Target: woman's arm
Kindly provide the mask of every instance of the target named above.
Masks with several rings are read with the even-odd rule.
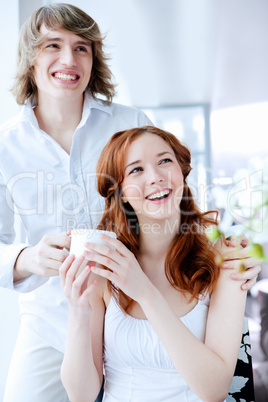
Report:
[[[241,341],[246,294],[240,288],[240,283],[231,280],[229,271],[221,270],[220,277],[211,299],[207,322],[205,343],[200,342],[174,313],[163,296],[143,272],[133,254],[121,243],[115,239],[108,240],[105,235],[105,241],[116,248],[116,252],[107,247],[90,244],[90,250],[98,251],[99,255],[89,252],[89,257],[108,267],[110,271],[95,267],[91,269],[95,273],[111,280],[127,294],[139,303],[147,318],[157,334],[176,368],[193,391],[204,401],[223,401],[228,393],[232,379]]]
[[[205,343],[200,342],[176,316],[170,308],[162,295],[155,288],[148,292],[139,302],[145,314],[158,335],[175,366],[193,391],[204,401],[222,401],[227,396],[231,383],[239,350],[242,333],[246,294],[240,289],[240,285],[230,279],[227,271],[222,271],[215,290],[212,295],[207,322]]]
[[[95,401],[100,390],[103,377],[103,362],[102,358],[103,348],[103,328],[105,308],[102,296],[102,279],[96,281],[90,273],[90,269],[87,265],[80,274],[78,272],[84,260],[83,256],[74,260],[74,256],[69,256],[62,265],[60,269],[60,275],[63,290],[68,300],[69,307],[68,328],[66,349],[61,369],[61,378],[70,400],[73,402],[86,402]]]

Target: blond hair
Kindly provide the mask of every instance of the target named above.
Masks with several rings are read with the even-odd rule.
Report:
[[[69,4],[61,3],[55,3],[41,7],[32,14],[24,24],[21,29],[18,49],[17,68],[17,72],[12,90],[18,104],[24,104],[27,99],[32,96],[36,98],[37,92],[37,88],[34,77],[34,65],[43,36],[40,32],[40,28],[43,23],[48,30],[63,29],[79,36],[91,42],[93,55],[93,65],[90,79],[88,87],[95,99],[97,94],[103,95],[109,104],[115,94],[115,86],[112,81],[112,74],[107,63],[108,58],[103,51],[103,37],[96,22],[87,14],[79,8]]]

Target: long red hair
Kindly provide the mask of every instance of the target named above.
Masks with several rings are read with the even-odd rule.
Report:
[[[161,137],[172,149],[181,168],[184,180],[184,188],[180,208],[180,227],[168,251],[165,262],[165,274],[172,286],[183,292],[188,292],[191,296],[191,300],[206,292],[211,293],[219,275],[219,268],[215,262],[215,254],[212,246],[205,234],[205,228],[210,225],[217,224],[217,211],[201,212],[194,201],[192,193],[187,183],[187,177],[191,170],[191,155],[189,149],[182,144],[173,134],[152,126],[145,126],[115,133],[103,149],[96,168],[98,193],[105,198],[105,209],[101,220],[98,226],[99,229],[115,231],[118,239],[135,254],[139,249],[140,242],[139,237],[139,226],[137,217],[129,203],[123,205],[121,187],[124,177],[125,158],[126,152],[131,143],[144,134],[149,133]],[[132,301],[124,293],[113,284],[109,283],[110,289],[122,309],[126,311],[125,305],[123,305],[122,300]]]

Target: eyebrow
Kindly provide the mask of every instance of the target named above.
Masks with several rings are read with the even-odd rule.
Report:
[[[64,40],[62,38],[58,37],[49,37],[44,39],[44,43],[51,42],[63,42]],[[91,46],[91,42],[82,40],[79,40],[73,43],[76,45],[84,45],[89,47]]]
[[[159,157],[164,155],[165,154],[172,154],[170,155],[174,156],[171,152],[167,151],[163,151],[165,152],[161,152],[155,155],[157,156],[155,157]],[[125,170],[129,167],[138,163],[139,163],[143,162],[141,160],[138,160],[134,161],[129,164],[125,167]]]

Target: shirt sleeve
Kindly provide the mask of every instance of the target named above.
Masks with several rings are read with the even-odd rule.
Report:
[[[33,290],[41,285],[49,279],[47,278],[43,278],[33,274],[26,278],[14,284],[13,279],[13,273],[14,265],[18,256],[23,249],[29,246],[27,243],[14,244],[15,235],[14,224],[14,205],[12,202],[12,198],[4,182],[2,175],[0,174],[0,206],[1,204],[0,213],[0,286],[6,288],[24,293]]]
[[[140,111],[139,120],[139,124],[140,128],[142,126],[154,126],[154,125],[147,115],[141,110]]]

